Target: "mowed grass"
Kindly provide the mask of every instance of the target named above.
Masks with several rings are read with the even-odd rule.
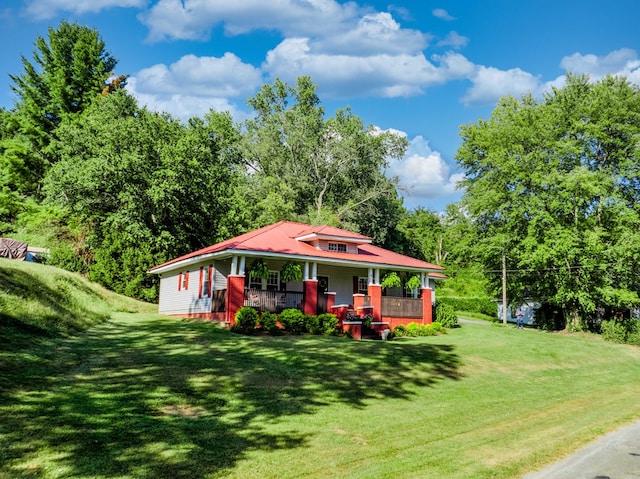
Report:
[[[603,433],[640,418],[640,348],[603,342],[596,338],[545,333],[539,331],[466,324],[442,336],[381,342],[329,337],[248,337],[236,335],[207,322],[166,318],[147,312],[129,312],[105,306],[98,321],[84,333],[47,335],[21,330],[34,341],[7,342],[3,347],[0,368],[5,379],[0,385],[0,478],[409,478],[515,478],[569,453]]]

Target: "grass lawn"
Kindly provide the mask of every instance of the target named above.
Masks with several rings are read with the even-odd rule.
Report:
[[[0,478],[307,478],[514,478],[561,457],[614,427],[640,419],[640,348],[603,342],[597,339],[467,323],[443,336],[378,342],[328,337],[245,337],[232,334],[209,323],[166,318],[150,313],[117,312],[78,336],[46,338],[0,355],[0,370],[13,358],[12,368],[21,363],[23,374],[6,373],[0,385]]]

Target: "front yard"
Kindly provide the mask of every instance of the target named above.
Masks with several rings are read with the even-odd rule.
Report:
[[[121,313],[75,338],[49,340],[20,352],[19,362],[36,365],[26,377],[14,376],[0,395],[0,477],[77,478],[367,478],[514,478],[563,456],[597,436],[640,417],[640,348],[608,343],[592,338],[469,324],[441,336],[388,341],[355,341],[344,338],[311,336],[251,337],[236,335],[208,323],[173,319],[145,313]]]

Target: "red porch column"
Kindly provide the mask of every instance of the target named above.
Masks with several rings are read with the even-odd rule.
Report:
[[[370,297],[370,305],[373,306],[373,321],[379,322],[382,318],[381,308],[382,304],[382,289],[380,285],[374,284],[368,284],[368,294]]]
[[[423,303],[423,324],[429,324],[433,322],[432,313],[432,290],[429,288],[422,288],[421,291],[421,296]]]
[[[244,290],[245,276],[233,276],[229,275],[227,279],[226,306],[226,321],[231,325],[235,325],[235,316],[237,312],[244,304]]]
[[[365,298],[365,294],[355,293],[353,295],[353,309],[356,311],[363,306],[364,306]]]
[[[336,293],[334,292],[326,292],[325,294],[327,297],[327,312],[332,312],[332,308],[334,307],[335,303]]]
[[[304,314],[311,315],[317,315],[317,300],[318,280],[303,280],[304,292]]]

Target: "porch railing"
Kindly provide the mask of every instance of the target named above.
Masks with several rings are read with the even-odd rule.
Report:
[[[285,309],[293,308],[300,309],[302,306],[303,296],[303,292],[293,292],[277,291],[250,289],[245,289],[245,293],[244,306],[248,306],[256,308],[259,312],[268,311],[278,313]]]
[[[422,299],[406,298],[402,297],[382,296],[381,312],[382,316],[386,316],[400,318],[422,318],[423,312]]]

